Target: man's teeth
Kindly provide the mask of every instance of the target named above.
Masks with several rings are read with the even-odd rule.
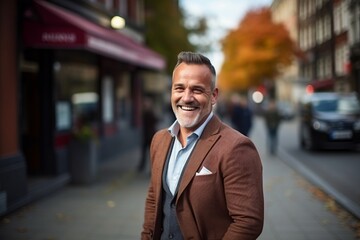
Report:
[[[195,107],[183,106],[181,106],[181,109],[187,111],[191,111],[197,109]]]

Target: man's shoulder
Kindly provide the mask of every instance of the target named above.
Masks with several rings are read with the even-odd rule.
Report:
[[[168,131],[168,129],[160,129],[162,130],[158,130],[153,136],[151,141],[153,146],[160,146],[166,143],[171,141],[171,135]]]
[[[217,134],[223,135],[224,136],[239,137],[239,132],[232,127],[231,127],[229,123],[222,121],[220,118],[216,117],[211,123],[208,129],[210,135]]]
[[[220,135],[221,134],[228,138],[238,139],[242,139],[242,138],[246,137],[246,136],[242,134],[238,131],[232,127],[228,125],[224,124],[220,131]]]
[[[154,135],[154,138],[160,138],[167,137],[171,137],[171,135],[167,128],[162,129],[158,130]]]

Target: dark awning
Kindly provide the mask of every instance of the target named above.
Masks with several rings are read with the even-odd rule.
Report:
[[[322,79],[320,80],[316,80],[309,83],[311,85],[312,85],[315,90],[318,89],[332,89],[334,86],[335,80],[333,79]]]
[[[26,19],[24,22],[24,47],[44,48],[75,49],[84,49],[92,52],[136,65],[157,70],[162,70],[165,66],[165,60],[157,53],[136,42],[128,37],[120,33],[95,24],[65,9],[45,1],[35,1],[35,8],[40,18],[39,20]]]

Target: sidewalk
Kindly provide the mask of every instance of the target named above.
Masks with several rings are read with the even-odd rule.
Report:
[[[118,159],[102,165],[98,182],[90,186],[78,186],[70,185],[0,220],[0,240],[7,240],[134,240],[139,239],[143,216],[144,204],[148,182],[148,174],[137,175],[134,170],[141,153],[136,149]],[[265,142],[265,135],[263,123],[257,119],[254,125],[251,137],[258,148],[263,161],[264,175],[265,210],[265,224],[263,233],[259,239],[264,240],[355,240],[355,233],[334,214],[328,211],[323,203],[312,196],[304,186],[306,184],[305,180],[279,159],[266,155]]]
[[[354,231],[341,219],[333,213],[327,210],[325,203],[314,197],[307,189],[312,186],[300,175],[282,161],[282,160],[275,156],[268,155],[265,147],[266,141],[265,129],[264,124],[261,119],[257,119],[251,137],[258,148],[262,159],[264,172],[265,217],[265,223],[263,233],[259,239],[264,240],[339,240],[349,240],[356,239]]]

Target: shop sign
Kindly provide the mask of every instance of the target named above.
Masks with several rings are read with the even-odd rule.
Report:
[[[47,43],[62,43],[60,44],[67,43],[76,43],[77,37],[75,33],[69,32],[43,32],[41,38],[42,42]]]
[[[80,30],[72,28],[66,27],[55,27],[41,26],[37,24],[30,22],[25,22],[24,29],[24,42],[25,46],[40,47],[48,47],[52,46],[55,47],[60,47],[64,46],[69,47],[76,47],[84,45],[84,39],[85,33]]]

